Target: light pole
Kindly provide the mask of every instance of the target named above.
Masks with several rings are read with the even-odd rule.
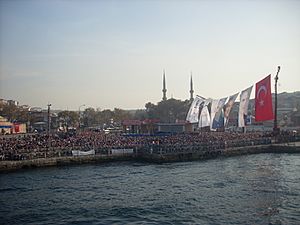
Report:
[[[47,106],[48,106],[47,117],[48,117],[47,126],[48,124],[47,130],[48,142],[45,154],[45,159],[47,156],[47,149],[51,148],[50,147],[50,117],[51,119],[50,114],[50,109],[51,105],[49,102]]]
[[[80,131],[81,123],[81,107],[85,106],[85,104],[83,104],[79,106],[79,126],[78,127]]]
[[[51,104],[46,105],[48,106],[47,118],[48,118],[47,123],[48,127],[47,125],[47,133],[49,137],[50,133],[50,110]]]
[[[280,131],[277,124],[277,89],[278,75],[280,70],[280,66],[278,66],[277,74],[276,75],[274,79],[275,79],[275,107],[274,124],[273,131],[275,134],[275,135],[279,134],[279,130]]]

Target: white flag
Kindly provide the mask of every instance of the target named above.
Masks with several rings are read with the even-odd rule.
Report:
[[[209,111],[207,105],[204,107],[202,108],[204,109],[202,109],[199,121],[198,127],[205,127],[210,126],[210,116]]]
[[[221,99],[215,100],[212,101],[211,110],[211,114],[210,129],[212,130],[213,121],[217,112],[221,110],[222,110],[223,107],[226,101],[227,97]]]
[[[216,114],[218,105],[219,99],[216,100],[215,98],[213,101],[212,99],[211,110],[211,115],[210,113],[211,118],[210,125],[210,129],[212,129],[212,122],[215,115]]]
[[[228,101],[224,107],[224,125],[227,126],[229,118],[229,115],[232,108],[237,97],[239,93],[237,93],[235,94],[231,96],[230,96]]]
[[[246,123],[245,123],[248,112],[248,108],[250,96],[253,86],[250,87],[242,91],[240,95],[239,113],[238,122],[238,126],[241,127],[245,127]]]
[[[207,106],[213,101],[211,100],[213,99],[209,98],[205,100],[203,105],[203,109],[206,105]]]
[[[196,96],[194,100],[191,105],[187,115],[186,120],[190,122],[191,123],[197,123],[199,120],[199,111],[200,105],[204,102],[204,98],[200,97],[201,96]]]

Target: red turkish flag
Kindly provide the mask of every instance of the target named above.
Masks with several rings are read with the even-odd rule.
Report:
[[[271,75],[268,75],[267,77],[260,81],[256,83],[255,102],[255,120],[258,121],[263,121],[270,120],[274,119],[272,103],[271,86]]]

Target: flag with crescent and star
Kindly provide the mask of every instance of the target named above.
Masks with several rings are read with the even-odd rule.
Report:
[[[256,83],[255,102],[255,121],[263,121],[270,120],[274,119],[272,103],[271,84],[271,75],[269,75],[262,80]]]

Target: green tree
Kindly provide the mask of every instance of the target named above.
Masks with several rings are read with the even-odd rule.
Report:
[[[18,107],[14,105],[5,104],[1,104],[0,108],[0,112],[1,116],[2,116],[9,120],[8,121],[12,122],[16,120],[17,119],[17,115]]]
[[[129,112],[118,108],[115,108],[113,112],[113,116],[114,122],[120,123],[125,120],[130,119],[132,119],[132,117]]]
[[[169,123],[173,123],[177,120],[185,120],[190,104],[190,100],[183,101],[175,99],[172,99],[174,98],[159,102],[157,105],[155,105],[149,102],[145,105],[146,110],[148,117],[149,118],[153,119],[154,118],[158,119],[162,122]]]
[[[157,113],[157,106],[154,104],[150,102],[149,102],[145,104],[146,112],[148,116],[148,118],[152,119],[156,119],[160,117],[159,116]]]
[[[110,124],[111,119],[113,118],[114,114],[111,110],[107,109],[106,109],[102,111],[99,111],[97,114],[97,121],[98,125],[102,127],[102,128],[106,125]]]
[[[82,120],[85,127],[91,127],[96,125],[97,124],[96,117],[97,112],[96,112],[94,108],[90,107],[88,109],[87,107],[83,113],[83,117]]]
[[[0,115],[9,120],[7,121],[14,122],[27,123],[29,120],[30,122],[30,117],[29,112],[27,108],[23,108],[15,105],[9,104],[1,104],[0,107]]]
[[[64,122],[65,126],[69,127],[73,126],[71,127],[76,127],[76,124],[77,126],[79,120],[79,116],[77,112],[73,111],[72,111],[64,110],[66,111],[62,111],[58,113],[58,116],[59,120]]]
[[[137,109],[133,117],[133,118],[137,120],[144,120],[148,118],[146,110],[139,109],[138,111]]]

